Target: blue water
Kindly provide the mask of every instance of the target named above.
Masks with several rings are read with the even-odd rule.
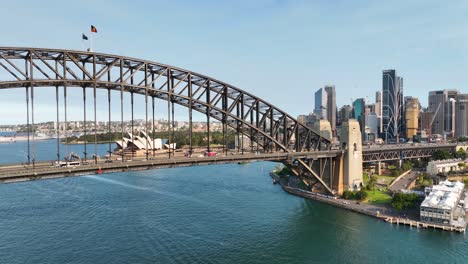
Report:
[[[13,143],[0,143],[0,164],[6,164],[27,162],[28,148],[27,141],[17,141]],[[52,139],[48,140],[37,140],[34,144],[30,143],[30,152],[31,160],[34,156],[37,161],[49,161],[57,159],[57,143],[56,139]],[[80,144],[74,145],[68,145],[60,144],[60,156],[62,160],[67,153],[72,153],[79,154],[82,158],[84,155],[84,145]],[[102,157],[109,152],[109,144],[97,144],[97,154]],[[87,148],[88,158],[90,158],[95,152],[94,144],[87,144]],[[111,143],[111,151],[113,151],[117,144]]]
[[[286,194],[278,185],[273,185],[268,173],[277,165],[268,161],[243,165],[236,164],[166,169],[87,176],[0,185],[0,263],[229,263],[468,263],[468,244],[466,235],[425,229],[419,229],[393,225],[362,215]]]

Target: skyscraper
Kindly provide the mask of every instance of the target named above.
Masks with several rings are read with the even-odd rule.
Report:
[[[348,121],[351,117],[352,119],[352,112],[353,108],[349,105],[344,105],[341,109],[340,107],[339,116],[339,123],[341,126],[341,123]]]
[[[382,91],[377,91],[376,93],[375,108],[375,112],[377,116],[378,120],[378,134],[375,136],[378,137],[382,132],[382,127],[383,129],[382,120]]]
[[[433,113],[435,117],[432,124],[431,133],[434,134],[438,134],[442,135],[446,133],[453,135],[455,129],[454,125],[455,121],[455,99],[458,93],[458,90],[440,90],[429,92],[429,102],[428,111]]]
[[[453,136],[455,135],[455,105],[456,97],[459,93],[458,90],[446,90],[447,95],[447,99],[445,111],[445,130],[448,135]]]
[[[382,97],[382,137],[386,142],[391,141],[398,141],[399,137],[403,136],[404,132],[403,130],[404,126],[404,118],[402,118],[403,110],[403,78],[398,76],[397,76],[395,69],[389,70],[383,70]]]
[[[429,112],[426,108],[426,111],[420,113],[420,127],[421,131],[425,130],[427,133],[430,128],[430,122],[432,121],[433,117],[433,112]]]
[[[326,85],[324,88],[327,93],[327,118],[330,123],[333,135],[334,134],[336,134],[336,115],[337,117],[336,108],[336,95],[335,86],[333,85]]]
[[[405,109],[406,131],[406,136],[408,139],[412,139],[414,135],[416,135],[418,130],[418,126],[419,122],[418,123],[419,109],[419,103],[418,98],[412,97],[405,97]]]
[[[468,136],[468,94],[459,94],[456,96],[455,111],[455,115],[456,119],[455,124],[455,136],[460,137],[464,137]]]
[[[377,115],[373,112],[369,112],[365,117],[365,125],[366,123],[365,130],[365,140],[368,141],[374,141],[378,136],[378,119]]]
[[[361,129],[360,129],[362,133],[362,139],[365,140],[365,136],[364,138],[365,132],[365,128],[366,124],[365,113],[366,109],[365,100],[364,98],[357,98],[353,103],[353,116],[359,123]]]
[[[315,105],[314,112],[320,120],[321,119],[327,119],[328,115],[327,114],[327,103],[328,97],[327,92],[324,88],[320,88],[315,94]]]
[[[428,105],[428,111],[432,113],[433,113],[433,120],[432,124],[430,128],[432,134],[443,134],[444,130],[445,103],[447,100],[447,95],[444,91],[440,90],[441,91],[433,91],[429,92]]]
[[[376,93],[375,108],[375,112],[377,116],[381,116],[382,112],[382,91],[377,91]]]

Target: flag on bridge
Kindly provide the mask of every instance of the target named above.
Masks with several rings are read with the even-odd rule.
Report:
[[[84,40],[88,40],[88,38],[83,32],[82,34],[82,39]]]
[[[97,33],[97,30],[95,26],[91,25],[91,32],[93,33]]]

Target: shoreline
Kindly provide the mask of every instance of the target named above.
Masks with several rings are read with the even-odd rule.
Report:
[[[65,142],[61,141],[60,143],[63,145],[76,145],[93,144],[102,144],[115,143],[115,141],[101,141],[93,142],[95,141],[91,142],[80,141],[72,142]]]
[[[374,211],[367,211],[363,209],[356,208],[349,206],[352,204],[356,204],[356,201],[351,200],[347,200],[335,197],[336,198],[332,198],[325,196],[327,195],[313,193],[296,188],[285,185],[283,181],[279,180],[279,178],[274,172],[270,172],[270,176],[277,181],[278,181],[282,189],[286,192],[293,195],[318,201],[326,203],[332,205],[348,210],[371,216],[378,219],[384,220],[393,216],[387,215],[382,213],[379,209],[385,210],[385,208],[370,205],[368,206],[374,207]]]
[[[458,232],[463,234],[466,232],[466,228],[462,229],[456,227],[439,225],[421,222],[418,220],[398,217],[385,213],[386,208],[381,207],[368,204],[362,204],[360,201],[348,200],[335,197],[332,198],[326,195],[305,191],[301,189],[285,185],[284,181],[281,180],[279,176],[274,173],[277,171],[271,171],[270,175],[274,181],[279,183],[282,189],[286,192],[292,195],[325,203],[337,207],[350,211],[358,213],[384,221],[391,224],[404,225],[411,227],[422,228],[429,228],[438,229],[444,231]],[[369,208],[368,210],[361,208],[361,205]]]

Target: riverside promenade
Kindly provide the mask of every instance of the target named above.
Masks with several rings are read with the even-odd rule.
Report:
[[[348,200],[307,191],[297,188],[289,186],[287,182],[276,175],[274,171],[269,174],[275,181],[279,183],[283,190],[290,194],[326,203],[331,205],[379,219],[392,224],[403,225],[410,227],[435,229],[454,232],[464,233],[466,232],[466,228],[439,225],[421,222],[415,219],[403,218],[398,215],[395,211],[388,208],[373,205],[353,200]]]

